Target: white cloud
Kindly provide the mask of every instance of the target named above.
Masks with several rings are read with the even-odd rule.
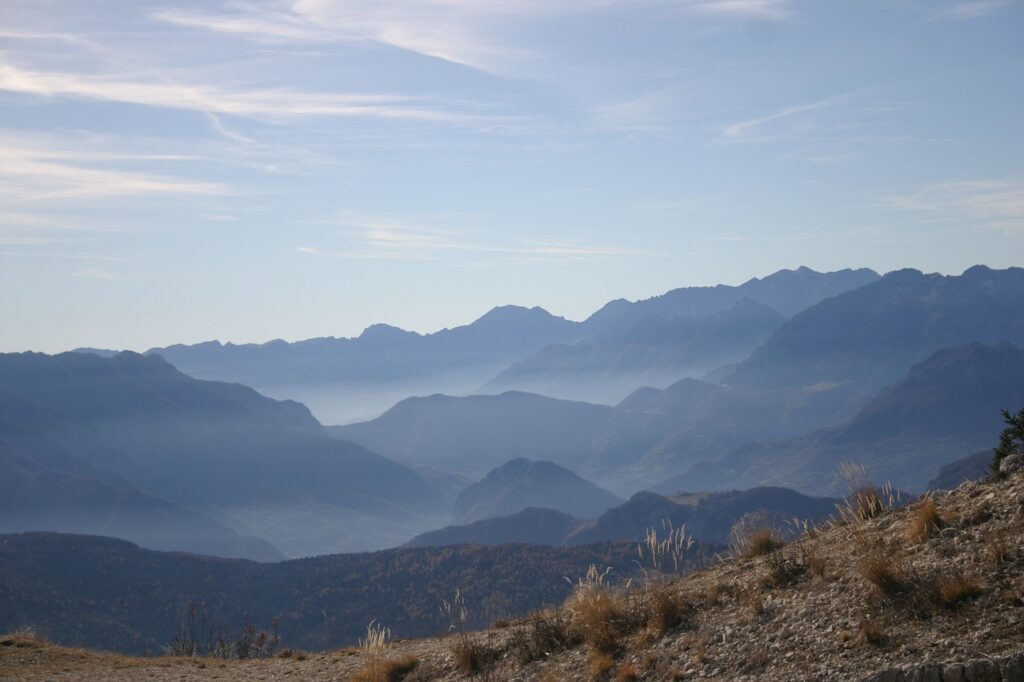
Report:
[[[887,197],[886,202],[890,205],[927,214],[935,221],[963,223],[967,227],[974,226],[997,230],[1008,233],[1024,233],[1024,180],[1016,179],[936,183],[928,186],[913,194]]]

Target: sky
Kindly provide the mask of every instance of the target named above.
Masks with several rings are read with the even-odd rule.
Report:
[[[469,322],[497,304],[539,305],[558,315],[580,320],[613,298],[647,298],[679,286],[733,284],[801,264],[823,271],[859,266],[958,273],[973,264],[1024,265],[1024,2],[1017,0],[268,0],[205,2],[1,0],[0,10],[0,351],[59,351],[81,346],[136,349],[212,339],[239,342],[354,335],[376,321],[424,332]]]

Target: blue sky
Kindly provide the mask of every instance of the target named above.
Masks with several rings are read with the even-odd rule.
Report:
[[[1024,3],[1019,0],[439,0],[186,2],[5,0],[0,13],[0,350],[59,350],[85,345],[135,349],[215,338],[238,342],[356,334],[373,321],[426,331],[468,322],[497,304],[537,305],[578,320],[610,299],[647,297],[678,286],[735,283],[785,267],[961,270],[974,263],[1024,265]]]

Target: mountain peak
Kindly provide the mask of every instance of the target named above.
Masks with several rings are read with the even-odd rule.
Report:
[[[529,507],[547,507],[581,518],[592,518],[621,502],[613,494],[580,477],[570,470],[549,461],[534,461],[519,457],[511,460],[488,473],[483,480],[464,489],[456,499],[453,509],[455,518],[461,522],[469,522],[513,514]]]
[[[406,339],[420,336],[415,332],[407,331],[395,326],[383,323],[377,323],[367,327],[358,338],[363,341],[367,341],[375,343]]]
[[[542,307],[536,306],[530,308],[516,305],[504,305],[495,307],[473,322],[471,326],[483,324],[514,324],[529,320],[537,320],[558,319]]]

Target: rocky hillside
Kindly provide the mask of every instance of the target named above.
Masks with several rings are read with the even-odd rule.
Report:
[[[58,648],[25,636],[0,638],[0,669],[15,679],[73,679],[78,678],[203,680],[224,677],[270,679],[290,675],[307,679],[409,680],[479,678],[510,680],[716,680],[1024,680],[1024,474],[1017,471],[1000,481],[969,482],[902,508],[888,508],[885,495],[873,490],[849,499],[837,521],[806,533],[788,546],[758,528],[725,561],[679,579],[653,579],[641,586],[616,586],[613,574],[592,573],[561,608],[476,633],[460,633],[456,618],[454,633],[438,638],[393,642],[372,650],[349,650],[312,654],[287,651],[269,660],[246,661],[172,658],[136,659]]]

